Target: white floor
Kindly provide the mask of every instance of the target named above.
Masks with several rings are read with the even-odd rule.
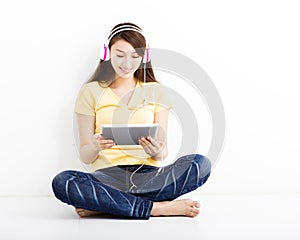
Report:
[[[201,203],[201,213],[197,218],[175,217],[158,217],[147,220],[132,220],[101,218],[80,219],[75,213],[72,207],[63,204],[52,197],[0,197],[0,230],[0,240],[14,239],[47,240],[70,240],[103,239],[107,240],[122,239],[154,240],[163,239],[214,240],[218,239],[239,240],[268,240],[300,240],[300,194],[281,195],[271,194],[248,195],[244,194],[212,195],[203,195],[197,194],[182,197],[192,197]]]

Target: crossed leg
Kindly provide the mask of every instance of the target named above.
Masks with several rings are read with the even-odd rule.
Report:
[[[153,207],[150,214],[152,216],[180,216],[195,217],[199,214],[199,210],[200,206],[199,202],[191,200],[192,199],[182,199],[178,200],[168,201],[159,202],[155,202],[153,203]],[[79,208],[75,208],[76,213],[81,217],[100,216],[106,214],[100,212],[92,211]]]

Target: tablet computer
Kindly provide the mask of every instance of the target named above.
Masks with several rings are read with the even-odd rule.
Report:
[[[119,145],[138,145],[138,139],[142,137],[146,137],[151,136],[152,138],[156,138],[159,124],[103,124],[101,127],[101,133],[105,139],[113,139],[116,144]]]

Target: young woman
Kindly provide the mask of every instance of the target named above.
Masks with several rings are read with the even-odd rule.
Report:
[[[75,207],[77,214],[82,217],[104,213],[129,218],[147,219],[151,216],[167,216],[176,215],[194,217],[198,215],[200,204],[196,201],[188,199],[174,200],[180,196],[196,189],[205,183],[210,174],[211,166],[210,161],[202,155],[194,154],[183,156],[164,168],[160,168],[161,161],[167,156],[168,152],[166,137],[168,126],[168,114],[171,107],[162,86],[155,78],[149,57],[146,40],[142,31],[137,25],[130,23],[123,23],[117,25],[113,28],[105,46],[103,55],[98,67],[88,82],[82,88],[77,98],[75,109],[78,121],[80,142],[80,158],[86,164],[90,164],[93,171],[89,173],[78,171],[64,171],[58,174],[52,181],[52,185],[55,196],[62,201]],[[101,134],[101,124],[131,124],[157,123],[160,127],[156,138],[146,137],[141,137],[138,145],[118,145],[111,139],[105,139]]]

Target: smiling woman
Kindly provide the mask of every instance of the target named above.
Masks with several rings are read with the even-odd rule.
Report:
[[[206,157],[198,154],[192,154],[183,156],[161,170],[160,163],[168,154],[167,142],[168,116],[171,106],[163,86],[156,81],[152,67],[146,41],[142,31],[137,25],[130,23],[123,23],[114,27],[107,41],[104,45],[100,63],[89,81],[83,86],[78,95],[75,108],[78,123],[80,143],[80,157],[83,162],[91,165],[93,171],[89,173],[74,171],[64,171],[58,174],[52,181],[53,190],[56,197],[66,203],[74,206],[79,216],[88,216],[103,213],[141,219],[147,219],[151,216],[172,215],[179,215],[193,217],[198,216],[200,204],[196,201],[190,200],[174,200],[179,196],[196,189],[205,183],[210,175],[211,163]],[[148,136],[141,136],[138,141],[138,145],[118,145],[111,139],[105,139],[100,132],[102,124],[154,124],[160,125],[156,138]]]
[[[116,76],[116,72],[119,68],[121,63],[121,59],[131,56],[134,65],[137,66],[134,63],[138,64],[136,71],[132,71],[134,78],[141,82],[158,82],[155,78],[150,59],[149,54],[148,44],[141,29],[137,25],[130,23],[117,24],[112,30],[111,33],[101,49],[101,60],[96,70],[89,80],[89,82],[95,81],[99,82],[100,85],[105,87],[110,85],[115,80]],[[127,70],[125,62],[122,69]],[[127,58],[127,64],[130,63],[129,58]],[[124,75],[123,73],[119,77]],[[133,66],[128,67],[133,68]],[[144,63],[144,66],[141,65]]]

